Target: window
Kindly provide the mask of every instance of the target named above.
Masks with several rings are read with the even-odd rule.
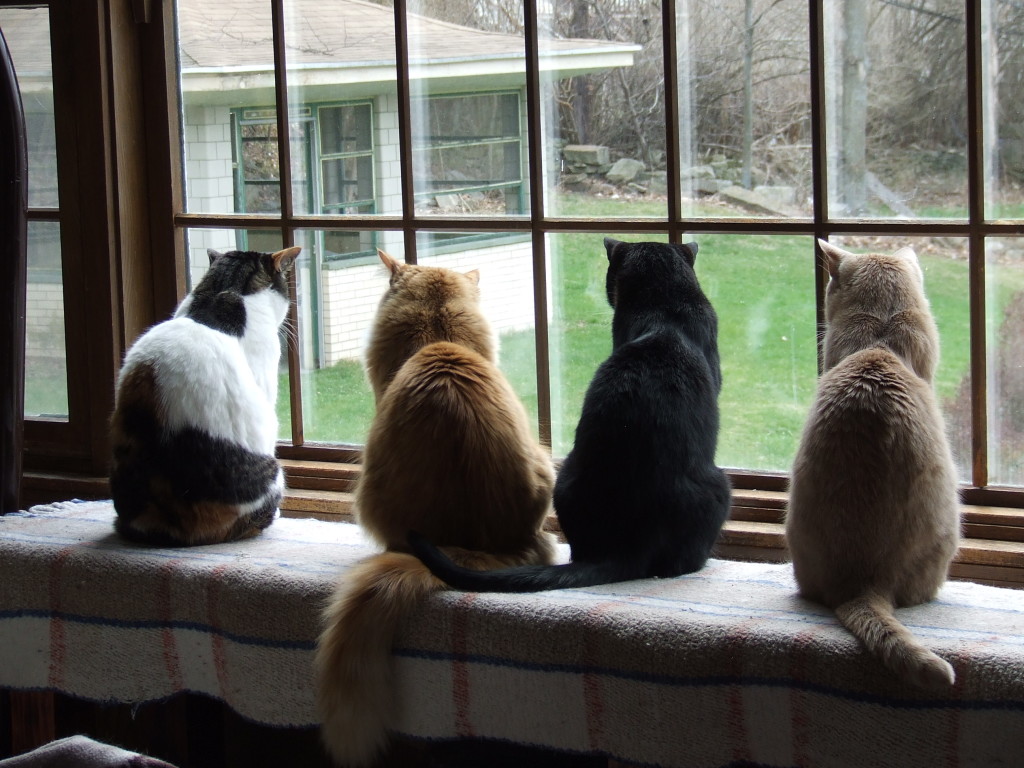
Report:
[[[855,250],[916,247],[943,342],[937,388],[956,448],[966,502],[1007,507],[998,514],[977,506],[968,513],[968,536],[1002,540],[1000,554],[965,562],[963,573],[995,581],[1016,579],[1024,561],[1017,508],[1024,505],[1024,429],[1017,424],[1024,392],[1020,343],[1024,312],[1024,96],[1014,85],[1024,73],[1021,8],[1001,0],[927,0],[912,4],[873,0],[588,1],[426,0],[401,4],[360,0],[230,0],[216,5],[182,0],[130,32],[147,43],[141,75],[161,106],[134,118],[158,149],[137,160],[156,180],[147,206],[153,269],[151,305],[165,310],[186,286],[181,254],[193,279],[203,272],[205,248],[304,246],[296,274],[294,334],[281,379],[282,456],[295,462],[296,486],[343,487],[307,461],[356,456],[373,408],[359,364],[360,346],[384,283],[372,248],[414,261],[481,270],[485,309],[502,335],[501,365],[533,415],[538,435],[558,457],[569,449],[585,385],[610,348],[602,236],[699,242],[698,275],[720,314],[724,377],[719,463],[730,468],[737,493],[737,552],[778,521],[785,478],[815,386],[825,277],[815,259],[814,239],[825,236]],[[67,199],[86,204],[60,177],[60,213],[36,210],[37,222],[60,222],[64,283],[77,258],[66,247],[83,239],[65,230]],[[53,47],[56,146],[61,147],[62,80],[70,53]],[[54,1],[51,16],[66,26],[72,6]],[[122,28],[92,12],[110,34]],[[112,306],[137,308],[115,294]]]

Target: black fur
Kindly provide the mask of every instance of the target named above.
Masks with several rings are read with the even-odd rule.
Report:
[[[421,535],[410,533],[409,545],[437,577],[462,590],[524,592],[583,586],[649,577],[672,577],[703,568],[730,508],[731,490],[725,474],[714,463],[719,423],[717,399],[721,386],[716,313],[700,288],[693,269],[697,246],[622,242],[604,239],[609,261],[606,290],[613,309],[613,354],[598,368],[586,394],[573,448],[559,472],[554,491],[554,507],[572,553],[571,564],[522,567],[486,572],[460,568]]]

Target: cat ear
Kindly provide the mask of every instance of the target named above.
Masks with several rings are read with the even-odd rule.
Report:
[[[911,246],[905,246],[896,251],[894,255],[895,257],[907,260],[916,263],[918,262],[916,253]]]
[[[696,257],[698,250],[698,246],[696,242],[692,242],[683,245],[671,244],[671,247],[682,256],[689,266],[694,267]]]
[[[622,242],[610,237],[604,237],[604,243],[606,250],[608,259],[610,260],[615,249]]]
[[[818,239],[817,242],[825,258],[825,265],[832,279],[837,279],[839,266],[842,259],[852,255],[852,254],[822,239]]]
[[[296,257],[302,250],[300,246],[293,246],[279,251],[272,254],[271,258],[273,262],[275,270],[280,273],[284,273],[290,269]]]
[[[404,265],[392,257],[384,251],[378,248],[377,252],[380,259],[384,265],[390,272],[392,278],[397,277],[402,270]]]
[[[478,268],[471,271],[463,274],[471,280],[474,284],[479,285],[480,275]]]
[[[225,255],[223,253],[211,248],[208,248],[207,251],[209,261],[209,265],[212,266],[218,259],[223,257]]]

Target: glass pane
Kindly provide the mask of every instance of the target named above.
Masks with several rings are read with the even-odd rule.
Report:
[[[555,457],[564,457],[572,447],[584,395],[596,368],[611,353],[611,327],[612,311],[607,299],[605,281],[608,263],[602,235],[586,233],[548,235],[547,241],[550,269],[549,353],[551,386],[551,412],[552,452]],[[658,239],[653,236],[631,236],[617,234],[615,238],[625,240]]]
[[[824,5],[825,29],[829,207],[834,216],[878,218],[965,218],[967,214],[967,110],[964,39],[965,13],[962,0],[934,0],[928,3],[893,3],[886,0],[827,0]]]
[[[546,209],[550,215],[590,216],[590,202],[595,197],[611,203],[614,216],[667,216],[666,152],[663,42],[660,20],[660,3],[592,3],[575,0],[554,0],[541,20],[540,53],[544,96]]]
[[[929,238],[900,236],[896,237],[834,237],[831,242],[856,253],[878,252],[892,253],[905,246],[914,248],[924,275],[924,289],[940,335],[939,363],[934,384],[961,481],[972,481],[971,393],[968,245],[966,238]]]
[[[363,444],[374,410],[374,402],[363,369],[363,355],[371,323],[381,296],[387,286],[387,276],[374,250],[377,244],[401,258],[400,235],[393,242],[373,232],[350,230],[300,231],[295,242],[304,248],[297,262],[298,334],[304,439],[308,441],[354,444]],[[291,440],[291,418],[287,395],[287,376],[282,374],[282,394],[277,401],[282,440]]]
[[[684,215],[703,217],[740,216],[775,217],[810,216],[812,205],[809,44],[807,0],[727,0],[713,3],[684,0],[677,5],[681,185]]]
[[[981,56],[985,158],[986,190],[986,217],[996,219],[1024,219],[1024,90],[1020,85],[1024,78],[1024,45],[1022,41],[1022,10],[1020,4],[981,0],[982,39],[983,51]]]
[[[372,212],[373,200],[373,167],[372,156],[363,156],[326,160],[322,162],[323,206],[325,212],[347,212],[357,213]]]
[[[186,192],[186,209],[196,213],[274,212],[280,210],[274,105],[275,95],[270,3],[265,0],[241,0],[231,3],[207,3],[196,0],[178,0],[177,7]],[[244,126],[259,119],[252,112],[243,120],[243,113],[261,108],[264,127]]]
[[[297,145],[294,134],[290,153],[311,154],[312,166],[320,177],[311,179],[311,203],[308,213],[342,215],[398,214],[402,211],[398,129],[393,10],[375,3],[324,3],[311,0],[284,0],[288,62],[287,77],[291,112],[310,111],[315,115],[312,128],[317,138],[309,147]],[[358,200],[364,202],[357,206],[340,204]]]
[[[813,239],[799,236],[708,235],[693,238],[700,244],[695,268],[703,288],[718,313],[723,385],[719,400],[721,421],[717,462],[724,467],[772,471],[789,471],[816,384],[817,359]]]
[[[68,418],[68,391],[61,242],[59,222],[30,221],[27,232],[27,289],[25,394],[24,413],[27,418]],[[0,8],[0,25],[10,49],[25,113],[28,159],[28,205],[34,208],[57,208],[59,204],[49,20],[47,7],[34,8]]]
[[[25,415],[29,418],[66,418],[68,414],[68,389],[66,355],[63,282],[61,260],[60,225],[54,222],[30,222],[28,229],[25,401]]]
[[[528,212],[528,161],[526,145],[525,50],[521,24],[521,4],[515,0],[484,3],[475,11],[459,3],[426,2],[410,3],[409,42],[411,60],[413,181],[418,214],[491,215],[519,215]]]
[[[328,107],[319,109],[319,124],[321,133],[320,150],[322,155],[326,155],[370,151],[372,146],[371,107],[367,104],[361,105]]]
[[[421,233],[418,238],[418,262],[423,265],[447,267],[464,273],[476,269],[480,272],[481,307],[499,340],[499,366],[522,401],[530,418],[534,434],[538,434],[535,323],[533,295],[533,252],[530,237],[519,234],[479,233],[452,233]]]
[[[49,20],[47,7],[36,8],[0,8],[0,24],[9,47],[19,85],[24,110],[28,145],[29,185],[29,207],[58,207],[58,193]]]
[[[986,241],[986,279],[987,283],[986,314],[988,361],[988,439],[989,484],[1024,486],[1024,238],[1007,237]]]

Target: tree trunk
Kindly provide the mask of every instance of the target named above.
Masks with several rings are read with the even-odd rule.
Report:
[[[867,196],[866,137],[867,83],[868,64],[866,47],[867,17],[865,0],[845,0],[843,7],[843,27],[845,34],[842,69],[841,144],[841,192],[847,215],[859,215],[865,212]]]
[[[753,4],[754,0],[745,0],[745,26],[743,56],[743,70],[744,74],[743,89],[743,125],[742,148],[742,185],[749,190],[752,186],[752,172],[753,118],[754,114],[753,97],[753,45],[754,37]]]

